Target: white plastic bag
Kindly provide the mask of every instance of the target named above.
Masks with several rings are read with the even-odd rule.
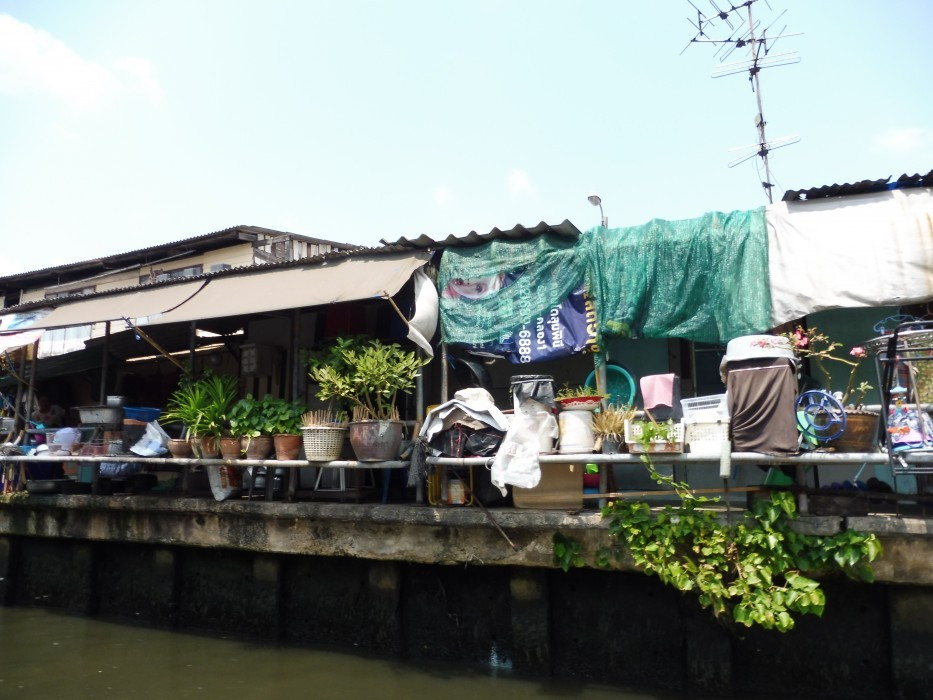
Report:
[[[558,433],[557,422],[550,408],[532,399],[524,399],[513,418],[491,467],[491,482],[499,489],[503,496],[507,495],[506,484],[524,488],[533,488],[540,482],[541,474],[538,456],[542,448],[542,436],[556,437]]]
[[[166,453],[169,437],[157,421],[147,423],[145,431],[141,439],[130,448],[131,452],[139,456],[152,457],[161,455]]]

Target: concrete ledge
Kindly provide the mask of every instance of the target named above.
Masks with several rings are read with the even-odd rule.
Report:
[[[144,496],[33,495],[0,502],[0,535],[240,550],[261,553],[325,556],[429,564],[471,564],[552,568],[552,536],[559,531],[577,538],[587,553],[607,544],[608,529],[597,511],[576,512],[510,508],[493,510],[488,515],[478,508],[308,502],[216,501],[204,499]],[[807,534],[831,535],[846,527],[879,534],[885,549],[884,557],[874,567],[879,581],[925,585],[933,584],[933,537],[929,536],[931,521],[884,516],[849,518],[826,516],[802,516],[794,524],[796,530]],[[622,571],[635,569],[629,560],[618,565]],[[490,517],[504,531],[511,544],[490,521]]]

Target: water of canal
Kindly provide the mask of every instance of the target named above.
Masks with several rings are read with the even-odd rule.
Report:
[[[285,700],[292,698],[396,698],[493,699],[554,698],[633,700],[673,700],[671,695],[629,692],[595,684],[514,678],[505,669],[471,670],[428,663],[410,663],[355,655],[158,630],[113,623],[36,608],[0,608],[0,698],[7,700],[95,699],[182,700],[186,699]]]

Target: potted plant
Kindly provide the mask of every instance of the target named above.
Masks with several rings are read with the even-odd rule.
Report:
[[[248,394],[235,403],[228,414],[228,421],[233,434],[240,437],[247,459],[260,460],[268,458],[273,449],[272,431],[273,427],[271,395],[261,400],[256,398],[252,394]]]
[[[403,350],[398,344],[384,344],[377,340],[343,345],[343,339],[337,339],[339,349],[330,360],[312,366],[308,376],[321,386],[316,396],[323,400],[346,400],[352,408],[352,420],[349,426],[350,442],[359,461],[383,461],[396,458],[403,434],[403,424],[399,419],[396,401],[399,392],[409,392],[415,385],[415,379],[428,360],[418,358],[414,352]]]
[[[839,451],[867,452],[876,450],[877,442],[879,413],[872,411],[867,411],[862,408],[865,395],[875,387],[865,381],[856,384],[858,370],[867,353],[862,346],[854,346],[849,350],[848,357],[840,356],[837,351],[843,344],[831,340],[826,334],[820,332],[816,326],[806,329],[798,325],[794,332],[784,334],[789,340],[796,356],[808,359],[824,378],[824,392],[832,393],[832,377],[829,363],[835,363],[848,368],[849,374],[844,391],[832,394],[842,404],[845,414],[846,426],[842,434],[830,443]]]
[[[583,410],[594,411],[599,407],[602,400],[606,398],[606,395],[600,393],[594,388],[586,386],[581,386],[571,387],[566,385],[558,391],[555,399],[562,410]]]
[[[684,437],[684,427],[682,421],[675,422],[669,419],[662,422],[655,421],[648,413],[648,421],[634,420],[626,420],[625,425],[625,441],[629,451],[635,453],[647,453],[658,452],[679,453],[683,451]]]
[[[196,379],[186,376],[182,377],[177,388],[169,398],[166,409],[161,418],[162,422],[181,422],[194,450],[200,456],[217,456],[217,441],[226,426],[226,415],[235,398],[237,390],[237,381],[234,377],[214,375],[207,373],[201,377]]]
[[[634,419],[635,409],[627,405],[620,405],[610,404],[606,407],[601,409],[593,417],[593,428],[598,440],[597,450],[601,447],[601,451],[606,454],[614,454],[620,451],[620,446],[624,444],[625,422]]]
[[[339,458],[347,431],[348,422],[346,413],[341,411],[336,412],[328,410],[316,410],[303,413],[301,429],[306,459],[310,461],[332,461]]]
[[[300,430],[302,423],[302,415],[307,409],[300,401],[296,400],[290,402],[279,398],[273,398],[268,395],[263,399],[263,410],[268,417],[275,450],[275,456],[277,460],[293,460],[298,459],[302,442]]]

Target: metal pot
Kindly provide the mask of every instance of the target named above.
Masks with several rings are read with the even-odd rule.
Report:
[[[124,418],[123,407],[99,406],[84,406],[77,408],[80,418],[81,424],[121,424]]]

